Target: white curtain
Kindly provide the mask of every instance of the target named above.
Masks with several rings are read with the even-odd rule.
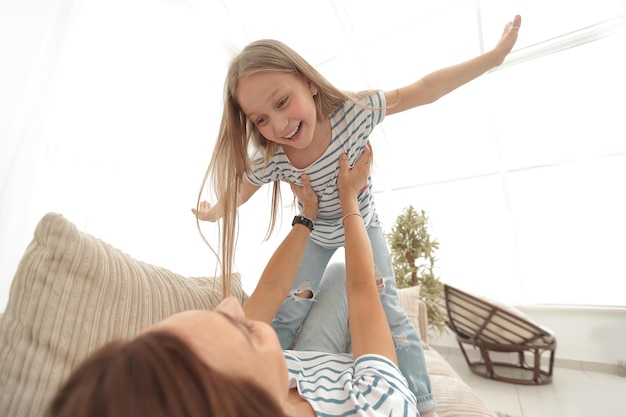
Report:
[[[618,286],[626,268],[623,239],[626,229],[623,179],[626,174],[626,136],[624,132],[625,58],[624,0],[503,2],[498,0],[419,2],[391,1],[383,11],[378,1],[334,0],[320,1],[313,10],[293,1],[254,2],[250,0],[1,0],[0,11],[0,311],[4,310],[14,272],[38,220],[48,211],[60,212],[80,228],[138,258],[185,275],[212,275],[217,272],[215,259],[198,235],[190,209],[194,205],[218,127],[225,68],[230,55],[253,38],[272,37],[287,41],[341,89],[397,88],[434,69],[466,59],[495,44],[505,20],[520,12],[525,23],[512,62],[429,106],[388,118],[375,133],[375,187],[378,211],[388,231],[402,209],[410,204],[429,213],[441,248],[439,255],[444,281],[516,304],[625,305]],[[240,209],[241,222],[236,266],[251,291],[266,259],[290,225],[290,220],[268,244],[262,244],[269,216],[268,193],[261,192]],[[210,240],[217,234],[214,224],[202,226]]]
[[[198,235],[190,208],[195,205],[201,179],[208,163],[219,118],[224,71],[231,47],[220,40],[230,38],[223,31],[218,39],[215,29],[227,26],[227,16],[203,14],[186,1],[132,0],[5,0],[0,3],[0,236],[0,311],[4,310],[15,270],[39,219],[49,211],[59,212],[79,227],[141,260],[169,268],[184,275],[213,275],[216,271],[215,260]],[[207,235],[213,236],[215,229],[207,228]]]
[[[4,309],[8,294],[9,285],[16,267],[16,262],[29,239],[37,214],[32,190],[37,184],[36,172],[43,155],[46,142],[42,134],[46,94],[57,67],[61,51],[74,17],[80,11],[82,0],[69,0],[52,2],[32,0],[20,1],[4,1],[0,3],[0,176],[0,196],[1,200],[0,223],[0,311]]]

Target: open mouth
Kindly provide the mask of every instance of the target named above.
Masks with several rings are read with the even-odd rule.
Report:
[[[285,139],[291,140],[292,139],[299,133],[302,123],[301,121],[298,125],[289,135],[285,136]]]

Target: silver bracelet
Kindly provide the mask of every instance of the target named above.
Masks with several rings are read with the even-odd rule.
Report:
[[[356,212],[351,212],[343,216],[342,221],[342,225],[344,225],[345,219],[350,216],[355,215],[362,217],[360,213],[355,211]]]

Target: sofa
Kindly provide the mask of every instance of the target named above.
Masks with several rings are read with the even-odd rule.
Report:
[[[130,338],[147,326],[174,313],[190,309],[211,309],[223,299],[220,277],[184,277],[166,269],[137,260],[99,239],[81,231],[60,213],[48,213],[37,224],[34,235],[19,264],[12,282],[7,306],[0,318],[0,417],[42,417],[50,399],[59,385],[79,362],[96,349],[111,340]],[[400,290],[402,303],[421,335],[434,391],[439,403],[438,416],[496,417],[434,348],[429,347],[425,307],[419,300],[419,290],[414,288]],[[233,274],[229,292],[243,303],[247,299],[238,274]]]

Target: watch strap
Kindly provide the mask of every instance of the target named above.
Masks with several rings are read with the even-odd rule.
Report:
[[[310,219],[302,214],[295,216],[292,222],[292,226],[296,225],[297,224],[301,224],[307,227],[308,227],[311,232],[314,230],[314,222]]]

